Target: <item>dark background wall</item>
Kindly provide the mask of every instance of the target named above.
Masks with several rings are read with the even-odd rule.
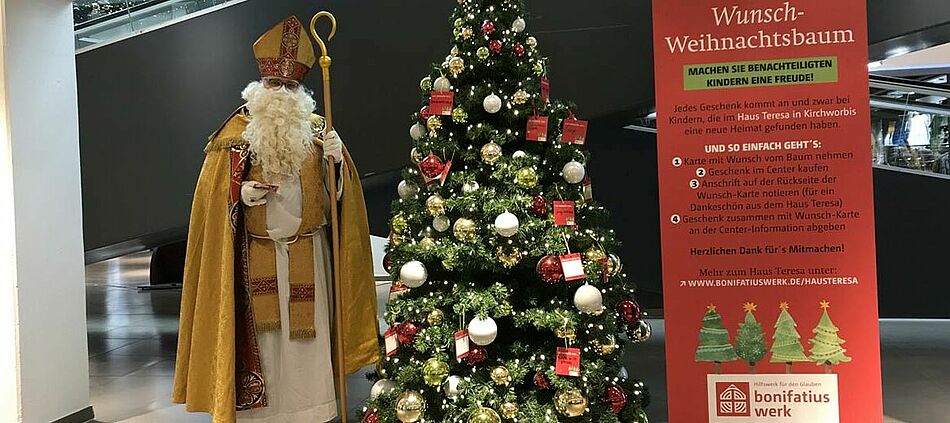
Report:
[[[341,23],[337,36],[329,45],[333,59],[334,121],[363,173],[380,172],[403,166],[409,150],[408,115],[418,109],[418,82],[436,60],[441,62],[451,46],[451,24],[448,18],[455,2],[366,0],[350,1],[254,0],[78,55],[85,238],[88,250],[151,234],[171,232],[172,237],[179,236],[185,226],[206,137],[241,103],[239,92],[258,75],[250,46],[261,33],[287,15],[294,14],[307,22],[318,7],[332,10]],[[650,99],[653,92],[648,1],[602,0],[580,8],[570,1],[529,0],[529,30],[535,33],[542,49],[552,60],[553,95],[575,101],[588,116],[604,115]],[[309,75],[307,85],[319,89],[319,69]]]
[[[434,61],[441,61],[451,46],[449,14],[455,2],[366,0],[354,1],[254,0],[78,55],[85,242],[88,250],[151,235],[170,240],[183,237],[205,139],[240,102],[240,89],[258,76],[250,47],[259,34],[290,13],[306,21],[319,8],[332,10],[340,21],[338,36],[329,45],[334,61],[333,80],[335,121],[363,174],[377,174],[364,180],[373,234],[385,235],[387,215],[398,177],[393,171],[407,163],[409,114],[419,108],[417,83]],[[600,0],[582,5],[566,0],[528,0],[528,28],[540,41],[540,50],[551,58],[552,95],[575,102],[591,123],[592,174],[596,198],[613,211],[613,225],[624,244],[625,269],[641,287],[648,307],[660,306],[660,269],[655,136],[622,129],[653,103],[652,28],[649,0]],[[950,230],[942,222],[950,181],[875,170],[877,232],[883,315],[950,316],[945,306],[921,303],[916,292],[946,282],[940,264],[942,239],[950,239]],[[950,21],[950,3],[945,0],[868,0],[870,41],[884,47]],[[307,84],[318,89],[319,71],[313,71]]]

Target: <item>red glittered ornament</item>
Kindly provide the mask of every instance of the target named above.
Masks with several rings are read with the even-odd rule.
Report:
[[[466,358],[467,363],[472,366],[477,365],[485,361],[487,357],[487,351],[483,347],[475,345],[471,348]]]
[[[550,383],[548,379],[544,373],[539,371],[534,374],[533,381],[537,389],[542,390],[547,390],[551,388]]]
[[[422,160],[419,164],[420,171],[428,178],[433,178],[441,174],[444,169],[444,164],[440,158],[434,154],[430,153],[427,157]]]
[[[490,35],[495,31],[495,27],[494,25],[491,21],[487,20],[485,20],[482,26],[482,30],[485,35]]]
[[[400,324],[397,330],[397,341],[401,344],[407,346],[411,345],[414,341],[420,329],[419,325],[416,323],[407,321]]]
[[[379,411],[374,409],[368,412],[363,416],[362,423],[379,423],[380,421],[380,417],[378,412]]]
[[[516,44],[514,48],[514,51],[518,58],[519,57],[523,57],[525,53],[525,47],[521,44]]]
[[[611,410],[614,414],[618,414],[623,410],[627,403],[627,395],[620,386],[614,384],[609,386],[605,392],[603,397],[603,401],[608,404]]]
[[[618,315],[622,322],[628,325],[636,324],[641,319],[642,315],[640,307],[633,299],[623,299],[617,304],[616,309]]]
[[[491,40],[489,43],[489,49],[492,53],[497,54],[501,53],[503,47],[503,43],[499,40]]]
[[[563,270],[559,258],[551,254],[540,259],[536,267],[536,270],[542,280],[551,283],[558,282],[563,276]]]
[[[425,122],[428,118],[432,116],[429,106],[423,106],[420,111],[419,113],[420,119]]]
[[[531,208],[531,212],[538,217],[543,217],[547,215],[548,209],[546,200],[545,196],[541,192],[534,197]]]

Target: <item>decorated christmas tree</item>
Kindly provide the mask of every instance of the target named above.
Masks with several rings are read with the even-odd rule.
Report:
[[[739,326],[736,341],[736,353],[738,357],[749,364],[751,373],[755,373],[755,367],[756,363],[763,359],[766,353],[765,336],[761,326],[757,321],[753,313],[756,309],[756,305],[752,303],[746,303],[743,308],[746,312],[745,319]]]
[[[826,301],[821,301],[820,306],[823,311],[818,324],[812,331],[815,335],[808,342],[813,345],[810,350],[810,359],[818,365],[824,365],[826,374],[831,372],[831,366],[851,361],[851,357],[845,355],[846,350],[840,346],[846,341],[838,337],[839,328],[834,325],[828,313],[828,308],[830,308],[830,303]]]
[[[789,307],[787,302],[780,303],[780,314],[775,324],[775,332],[773,336],[773,343],[771,349],[770,363],[786,363],[786,373],[791,373],[792,364],[796,362],[804,362],[811,361],[804,355],[804,348],[800,340],[800,336],[796,328],[798,326],[788,311]]]
[[[587,122],[577,119],[574,106],[549,99],[548,66],[536,39],[527,33],[522,3],[512,0],[461,0],[449,20],[453,28],[448,58],[434,66],[420,82],[422,109],[413,116],[409,134],[414,144],[392,210],[390,241],[386,260],[400,293],[389,301],[386,319],[390,327],[382,344],[386,357],[377,368],[378,379],[363,413],[363,422],[501,422],[646,422],[647,387],[628,376],[620,361],[627,341],[618,335],[626,331],[633,342],[646,340],[650,331],[634,298],[634,287],[623,274],[614,232],[606,227],[608,212],[592,198],[586,171],[590,157],[584,149]]]
[[[699,345],[696,351],[695,358],[696,362],[715,362],[716,374],[721,373],[721,363],[735,361],[737,357],[735,349],[730,342],[728,331],[724,327],[721,320],[721,316],[717,311],[715,305],[708,305],[706,313],[703,318],[703,324],[699,336]]]

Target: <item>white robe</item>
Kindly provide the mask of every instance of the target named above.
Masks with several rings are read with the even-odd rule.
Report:
[[[237,412],[237,421],[241,423],[309,423],[330,421],[338,415],[331,356],[330,303],[332,283],[330,246],[325,224],[330,207],[325,207],[327,215],[321,228],[314,234],[315,316],[316,338],[292,341],[289,337],[289,262],[288,245],[275,240],[291,238],[297,233],[302,220],[302,195],[299,177],[289,179],[279,184],[278,190],[266,196],[267,202],[259,207],[266,207],[266,222],[269,236],[275,241],[281,332],[257,332],[269,405],[263,408]],[[324,204],[329,204],[329,195],[324,191]],[[339,189],[342,193],[342,182]]]

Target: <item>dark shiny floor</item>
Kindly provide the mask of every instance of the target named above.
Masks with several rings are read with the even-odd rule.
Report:
[[[210,423],[208,416],[185,413],[182,407],[171,404],[170,397],[176,347],[180,292],[176,290],[138,291],[137,286],[148,284],[149,254],[138,254],[86,266],[87,306],[90,376],[92,401],[98,422],[148,423]],[[928,320],[883,320],[881,325],[886,423],[950,423],[950,321]],[[625,364],[631,375],[645,380],[651,389],[653,402],[649,410],[651,422],[666,422],[665,365],[663,343],[663,320],[651,320],[654,335],[651,341],[628,348]],[[363,374],[371,368],[349,378],[348,399],[352,415],[356,414],[370,387]],[[381,300],[386,299],[387,287],[380,285],[378,295]]]

